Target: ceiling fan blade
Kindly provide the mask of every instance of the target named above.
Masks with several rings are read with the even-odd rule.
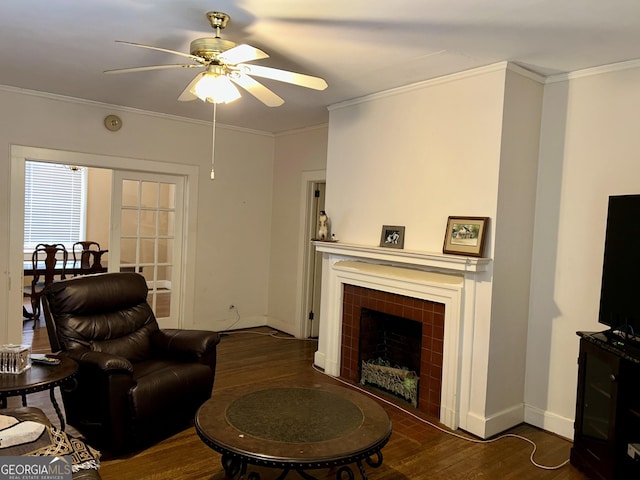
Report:
[[[123,73],[137,72],[144,71],[165,69],[180,68],[201,68],[206,67],[206,65],[196,64],[171,64],[169,65],[162,65],[146,66],[127,68],[106,70],[102,73],[112,74]]]
[[[199,62],[203,62],[207,63],[206,59],[198,56],[181,52],[148,45],[131,42],[126,41],[122,41],[116,40],[116,43],[120,43],[132,46],[149,49],[182,56],[185,57],[190,58]]]
[[[190,91],[196,83],[201,79],[205,72],[201,72],[195,76],[178,97],[178,101],[184,101],[182,102],[191,101],[199,98]]]
[[[259,49],[246,44],[240,44],[218,55],[218,58],[224,62],[233,65],[247,61],[263,59],[269,57],[269,55]]]
[[[242,65],[238,65],[244,73],[280,81],[317,90],[323,90],[327,88],[327,83],[324,79],[303,74],[262,66],[244,64]]]
[[[285,102],[283,99],[260,83],[248,76],[243,74],[236,75],[238,76],[233,75],[229,76],[232,81],[240,86],[266,105],[270,107],[276,107],[281,105]]]

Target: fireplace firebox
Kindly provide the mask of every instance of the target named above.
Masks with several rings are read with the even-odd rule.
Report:
[[[422,330],[422,323],[366,308],[361,308],[360,317],[360,345],[359,349],[360,383],[364,385],[372,385],[383,389],[411,403],[412,406],[417,407]]]
[[[387,361],[390,367],[415,373],[417,393],[417,409],[439,419],[441,397],[445,308],[443,304],[425,300],[348,284],[343,285],[343,305],[341,361],[341,377],[359,383],[362,379],[363,361],[384,366]],[[405,384],[410,385],[414,377],[407,373],[405,377],[409,379]],[[414,399],[404,398],[412,403]]]

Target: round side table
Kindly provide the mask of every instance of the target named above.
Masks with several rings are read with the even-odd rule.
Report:
[[[60,386],[68,381],[72,381],[78,369],[78,364],[72,359],[65,357],[60,357],[61,362],[57,365],[45,365],[32,363],[30,368],[19,374],[0,374],[0,408],[6,408],[7,404],[7,398],[13,396],[22,396],[22,406],[27,406],[26,395],[41,391],[49,390],[51,401],[60,421],[61,429],[65,430],[65,424],[64,417],[58,404],[55,398],[55,387]]]

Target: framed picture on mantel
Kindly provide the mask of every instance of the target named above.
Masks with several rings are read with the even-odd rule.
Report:
[[[404,240],[405,226],[394,226],[384,225],[382,228],[380,243],[380,247],[386,247],[391,248],[402,249],[404,245]]]
[[[446,229],[443,249],[443,253],[478,257],[482,257],[483,253],[486,236],[485,231],[487,229],[489,217],[465,217],[449,216]]]

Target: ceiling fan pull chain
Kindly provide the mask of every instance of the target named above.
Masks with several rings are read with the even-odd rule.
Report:
[[[215,176],[214,169],[215,147],[216,120],[216,115],[217,105],[214,101],[213,104],[213,119],[212,142],[212,150],[211,167],[211,171],[210,176],[211,180],[214,180]]]

